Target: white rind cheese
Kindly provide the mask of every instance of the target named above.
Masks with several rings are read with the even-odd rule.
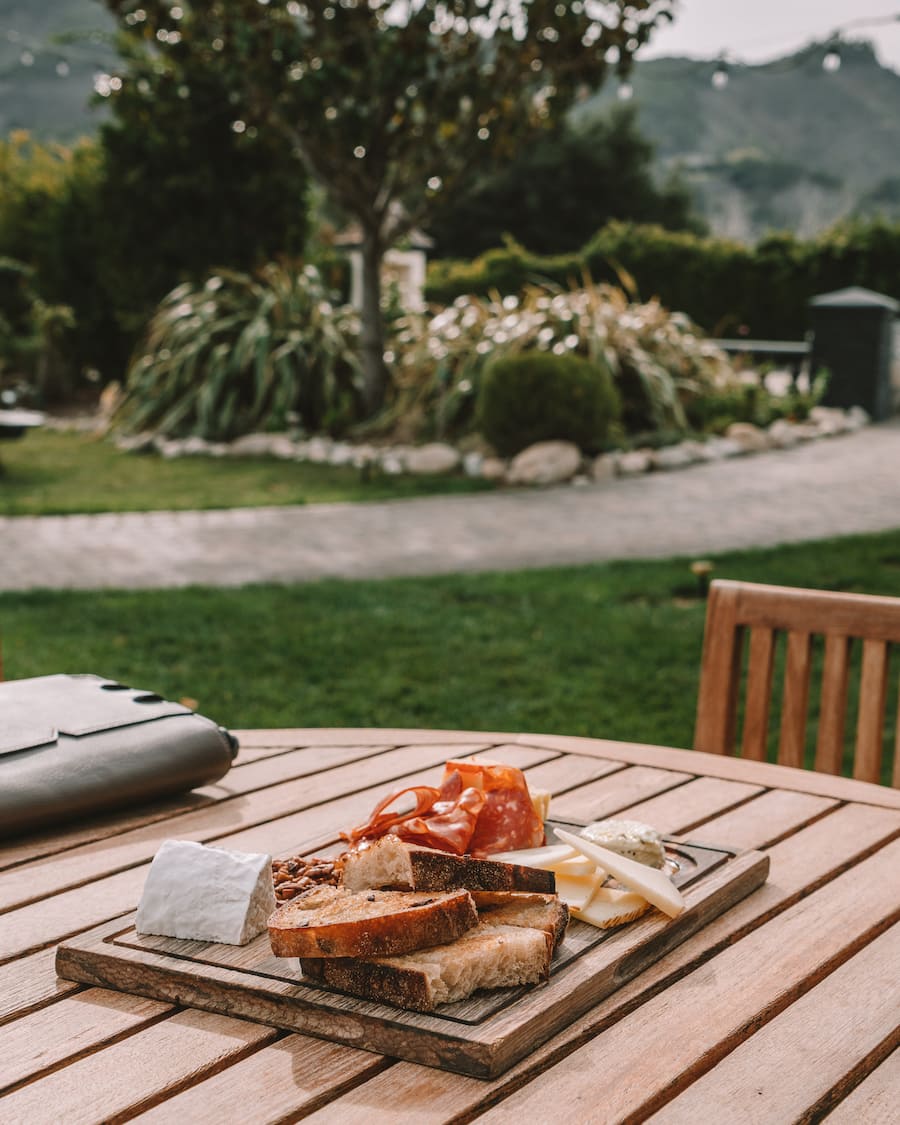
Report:
[[[162,935],[183,939],[243,945],[265,930],[268,917],[276,908],[270,856],[235,852],[190,841],[167,840],[162,844],[150,866],[134,925],[139,933]]]
[[[645,866],[564,830],[556,829],[557,836],[589,858],[628,888],[638,892],[669,917],[675,917],[685,910],[685,900],[669,878],[660,870]]]

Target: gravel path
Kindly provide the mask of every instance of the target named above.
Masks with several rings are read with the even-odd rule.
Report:
[[[337,504],[214,511],[48,517],[0,517],[0,591],[36,588],[171,587],[198,584],[230,586],[254,582],[311,580],[329,576],[360,578],[522,568],[617,559],[693,555],[900,528],[900,418],[864,430],[790,449],[595,485],[359,504]]]

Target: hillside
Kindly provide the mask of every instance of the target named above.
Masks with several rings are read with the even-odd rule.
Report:
[[[655,143],[660,177],[678,167],[695,194],[698,209],[715,233],[751,242],[769,230],[786,229],[806,237],[845,216],[882,214],[900,219],[900,75],[881,66],[867,42],[842,46],[842,65],[836,73],[826,73],[821,65],[825,47],[816,46],[763,66],[733,65],[725,88],[712,87],[715,62],[665,57],[637,64],[632,80],[639,127]],[[90,107],[94,74],[110,67],[115,57],[109,38],[115,25],[100,0],[0,0],[0,137],[15,128],[27,128],[42,139],[68,141],[97,129],[104,107]],[[576,122],[606,111],[617,95],[614,82],[575,111]],[[68,45],[60,40],[75,32]]]
[[[108,40],[116,25],[99,0],[0,0],[0,137],[15,129],[26,129],[46,140],[70,141],[78,136],[95,132],[102,117],[102,108],[90,109],[94,73],[107,69],[116,56]]]
[[[841,69],[829,74],[821,66],[825,48],[819,46],[762,66],[731,66],[727,86],[717,90],[711,82],[716,63],[665,57],[636,65],[632,80],[639,127],[655,143],[660,170],[679,167],[697,195],[698,207],[716,233],[750,241],[771,229],[790,229],[805,237],[844,216],[881,213],[900,218],[900,75],[880,65],[869,43],[843,45]],[[578,109],[578,121],[605,111],[617,95],[612,85]]]

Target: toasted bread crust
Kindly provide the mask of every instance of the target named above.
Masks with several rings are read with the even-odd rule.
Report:
[[[569,907],[555,895],[511,892],[476,892],[472,894],[478,911],[480,923],[490,925],[510,925],[544,930],[551,938],[554,951],[559,947],[565,935],[569,921]]]
[[[432,891],[460,888],[482,891],[528,891],[538,893],[554,893],[555,877],[552,872],[488,859],[476,859],[468,855],[460,856],[402,842],[391,836],[386,836],[360,851],[348,853],[344,858],[342,884],[356,890],[374,886]],[[385,863],[378,862],[384,856]]]
[[[336,957],[369,957],[404,953],[453,941],[477,924],[477,914],[470,895],[463,890],[440,893],[381,891],[352,892],[342,888],[320,887],[309,891],[277,909],[267,922],[271,946],[275,956],[311,958]]]
[[[537,983],[548,978],[552,951],[550,935],[543,931],[524,927],[481,925],[456,942],[404,956],[378,958],[369,960],[353,958],[301,959],[303,975],[311,980],[359,997],[424,1012],[432,1011],[441,1003],[462,999],[483,988],[505,987]],[[443,980],[445,968],[449,970],[452,983]],[[509,951],[513,946],[516,951],[510,958]]]

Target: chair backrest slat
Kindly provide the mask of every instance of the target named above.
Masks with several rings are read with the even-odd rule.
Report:
[[[884,641],[867,639],[863,642],[863,651],[857,731],[856,752],[854,762],[854,777],[865,781],[877,781],[880,776],[882,756],[884,722],[887,690],[888,657],[887,646]]]
[[[788,635],[782,707],[779,761],[786,765],[802,768],[807,726],[812,638],[808,632],[791,631]]]
[[[811,704],[817,704],[818,720],[814,768],[835,774],[842,771],[851,701],[856,699],[856,642],[862,642],[852,775],[876,783],[884,775],[883,748],[888,709],[900,708],[896,692],[888,702],[890,645],[900,645],[900,599],[717,580],[711,585],[708,603],[694,745],[699,751],[736,754],[744,657],[744,634],[749,631],[749,639],[740,751],[747,758],[768,758],[775,667],[782,666],[780,635],[787,635],[783,657],[784,677],[781,694],[777,760],[784,765],[804,766]],[[900,717],[898,713],[893,752],[892,784],[900,788]],[[824,638],[824,657],[815,638]]]
[[[850,639],[845,636],[830,633],[826,636],[820,707],[820,715],[816,749],[815,770],[838,775],[841,769],[846,728],[847,698],[850,664]]]
[[[753,760],[762,761],[766,759],[768,741],[771,698],[775,651],[775,633],[771,628],[753,627],[750,634],[749,657],[742,738],[742,756]]]

